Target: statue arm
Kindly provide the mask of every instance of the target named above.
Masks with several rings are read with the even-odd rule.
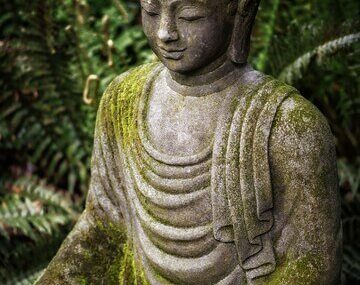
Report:
[[[108,103],[111,96],[109,89],[104,94],[98,111],[91,167],[91,180],[85,209],[74,228],[62,244],[58,252],[45,271],[35,284],[39,285],[76,284],[118,284],[118,272],[120,268],[123,246],[126,241],[126,233],[122,209],[120,204],[121,194],[121,181],[119,177],[120,170],[113,158],[116,151],[116,143],[112,136],[111,121],[109,117],[109,107]],[[111,84],[119,84],[118,78]]]
[[[276,271],[269,276],[264,284],[339,284],[341,265],[341,224],[340,215],[341,211],[338,187],[334,138],[324,117],[312,104],[299,95],[294,95],[284,101],[276,116],[270,139],[270,162],[274,196],[274,208],[275,222],[272,233],[277,263]]]

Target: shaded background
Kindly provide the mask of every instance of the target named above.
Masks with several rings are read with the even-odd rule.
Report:
[[[88,184],[94,125],[99,100],[104,89],[115,76],[134,66],[155,60],[142,31],[138,1],[102,0],[18,0],[8,1],[0,0],[0,284],[30,284],[46,266],[73,225],[83,208]],[[344,249],[343,284],[360,284],[360,115],[359,75],[360,71],[360,0],[273,0],[262,2],[253,35],[252,54],[250,60],[256,68],[295,86],[325,114],[336,138],[340,188],[343,206]]]

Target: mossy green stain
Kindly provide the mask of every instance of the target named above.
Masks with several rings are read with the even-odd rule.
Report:
[[[286,101],[292,100],[293,108],[285,108],[282,106],[278,111],[274,123],[274,127],[278,127],[280,122],[286,120],[287,124],[293,127],[299,136],[300,136],[312,130],[320,123],[327,127],[327,123],[324,117],[316,107],[304,98],[298,93],[293,93]]]
[[[110,142],[116,144],[120,143],[124,150],[129,147],[137,136],[137,115],[139,99],[151,72],[158,63],[140,66],[125,75],[117,78],[109,85],[101,101],[97,120],[96,131],[100,134],[104,134],[109,138]],[[116,249],[115,257],[109,265],[105,278],[109,284],[148,284],[140,264],[136,261],[131,243],[126,237],[125,229],[117,227],[110,223],[103,223],[97,220],[97,226],[112,242],[117,244]]]
[[[114,225],[110,222],[107,223],[105,227],[101,221],[98,221],[97,224],[100,229],[106,233],[117,246],[118,250],[117,254],[112,262],[109,267],[106,274],[108,281],[115,285],[124,285],[128,284],[135,285],[147,285],[149,284],[145,277],[141,264],[138,263],[135,258],[133,246],[131,241],[126,236],[126,231],[124,227]]]
[[[323,268],[323,261],[318,255],[309,253],[294,260],[290,259],[285,260],[283,263],[276,267],[276,271],[257,284],[270,285],[294,285],[292,284],[301,285],[306,285],[319,284],[319,272],[322,272]]]
[[[115,134],[109,133],[108,129],[105,130],[105,134],[119,142],[125,148],[130,146],[130,142],[132,142],[136,136],[137,130],[137,113],[139,100],[145,84],[151,72],[159,63],[152,63],[135,68],[121,79],[116,79],[110,84],[103,97],[100,106],[103,111],[100,110],[100,116],[104,116],[105,120],[109,120],[114,129]],[[104,120],[104,118],[98,118],[99,121]]]

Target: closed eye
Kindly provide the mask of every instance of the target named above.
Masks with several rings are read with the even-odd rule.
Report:
[[[206,17],[206,12],[205,8],[203,9],[196,8],[187,6],[188,7],[183,7],[178,13],[178,18],[183,20],[190,21],[195,21]]]
[[[147,9],[143,7],[142,8],[145,12],[147,14],[152,17],[157,16],[160,14],[156,11],[151,9]]]
[[[188,21],[195,21],[200,19],[205,18],[205,16],[199,15],[182,15],[184,16],[179,16],[179,20],[180,19]]]

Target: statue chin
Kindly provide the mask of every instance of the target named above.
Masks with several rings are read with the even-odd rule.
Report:
[[[163,65],[172,72],[181,74],[182,75],[190,75],[201,69],[205,66],[208,61],[207,60],[197,61],[193,59],[188,60],[190,58],[183,54],[182,53],[180,57],[179,55],[174,53],[173,56],[169,55],[166,56],[162,55],[158,56]]]
[[[195,68],[187,62],[181,59],[176,60],[174,59],[166,59],[168,58],[160,60],[164,66],[172,72],[181,74],[185,75],[191,73],[195,70],[198,68]]]
[[[160,60],[167,69],[173,73],[177,74],[182,77],[184,76],[189,77],[193,76],[204,75],[211,72],[215,70],[226,62],[230,63],[226,53],[222,53],[216,56],[212,55],[207,57],[199,55],[198,57],[193,57],[186,54],[186,51],[181,53],[165,54],[167,55],[161,54],[157,55]]]

